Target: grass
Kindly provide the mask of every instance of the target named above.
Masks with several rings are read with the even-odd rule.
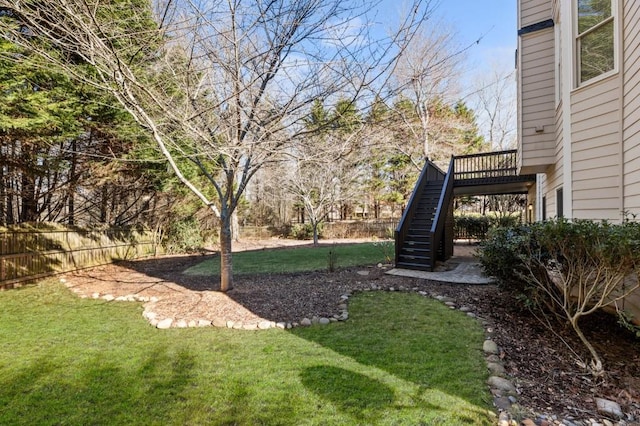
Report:
[[[247,251],[233,253],[233,266],[234,274],[240,275],[245,274],[296,272],[327,270],[329,265],[329,252],[333,253],[336,259],[335,266],[339,268],[344,267],[375,264],[386,261],[385,254],[387,241],[377,243],[367,243],[336,245],[322,245],[317,247],[287,248],[273,250]],[[217,256],[206,260],[186,270],[186,274],[208,276],[220,274],[220,261]]]
[[[0,293],[0,424],[22,425],[31,424],[233,425],[419,425],[490,425],[496,421],[488,411],[490,397],[485,382],[487,375],[481,351],[483,331],[477,322],[441,304],[415,294],[387,293],[360,293],[350,300],[350,321],[287,331],[275,329],[255,332],[210,328],[157,330],[143,321],[141,304],[79,299],[53,280],[35,286]]]

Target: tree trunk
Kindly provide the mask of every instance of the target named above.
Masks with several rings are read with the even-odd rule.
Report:
[[[591,357],[591,364],[585,367],[589,368],[592,375],[596,377],[601,376],[604,371],[602,361],[598,353],[595,348],[585,336],[580,328],[578,324],[579,317],[574,316],[573,318],[570,318],[570,322],[574,330],[578,336],[581,341],[590,353]]]
[[[234,210],[234,212],[231,216],[231,233],[233,241],[239,242],[240,240],[240,227],[238,217],[236,212]]]
[[[220,267],[220,291],[225,292],[231,290],[233,286],[232,259],[232,245],[231,218],[226,212],[222,212],[221,218],[220,249],[221,266]]]
[[[71,156],[71,161],[69,175],[69,182],[70,182],[68,194],[68,225],[75,225],[75,203],[76,181],[77,152],[77,139],[74,138],[72,141],[71,148],[72,151]]]
[[[319,245],[318,228],[319,222],[314,220],[313,222],[312,220],[313,236],[313,244],[314,246],[318,246]]]

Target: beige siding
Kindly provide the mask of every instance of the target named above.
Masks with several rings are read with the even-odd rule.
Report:
[[[624,210],[630,213],[640,215],[640,6],[639,2],[625,1],[624,6],[623,37],[624,41],[623,45],[624,67],[623,71],[624,97],[623,103],[624,107],[623,119],[624,167]]]
[[[519,126],[520,172],[524,174],[543,172],[550,165],[554,163],[555,138],[555,117],[554,48],[554,34],[553,29],[546,29],[521,36],[520,43],[521,54],[519,74],[519,91],[520,97]]]
[[[618,86],[620,78],[615,76],[597,83],[588,85],[572,93],[571,135],[572,139],[572,181],[573,217],[589,219],[605,219],[618,222],[621,218],[620,205],[621,192],[620,141],[620,122],[621,118]]]
[[[556,109],[554,118],[555,120],[555,135],[554,164],[547,169],[544,180],[545,184],[541,187],[547,202],[547,219],[557,217],[557,209],[556,190],[563,186],[563,180],[564,176],[563,171],[563,128],[562,103],[560,103]]]
[[[520,0],[520,28],[550,19],[552,16],[552,2],[549,0]]]

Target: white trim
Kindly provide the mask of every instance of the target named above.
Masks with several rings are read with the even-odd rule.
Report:
[[[614,29],[616,32],[616,41],[614,45],[616,58],[616,66],[619,66],[620,73],[619,76],[619,111],[620,115],[619,124],[619,139],[620,171],[620,212],[622,221],[626,205],[625,194],[626,196],[625,185],[626,181],[625,158],[624,123],[625,118],[624,95],[626,90],[625,85],[625,66],[624,43],[624,23],[620,22],[624,20],[624,0],[619,0],[616,11],[619,18],[615,20]]]
[[[536,174],[536,207],[535,211],[536,215],[536,221],[542,221],[543,219],[542,215],[543,205],[543,198],[544,194],[543,189],[541,183],[543,174]]]
[[[575,61],[576,56],[575,51],[575,47],[574,26],[577,20],[575,19],[566,19],[574,16],[574,7],[575,1],[565,1],[560,3],[560,14],[564,19],[561,18],[561,38],[560,42],[561,46],[566,47],[562,51],[561,63],[563,63],[561,79],[562,79],[561,90],[563,125],[562,129],[563,141],[563,216],[568,219],[573,219],[572,172],[571,103],[571,92],[574,85],[574,77],[577,81]],[[557,215],[557,203],[556,205],[556,217]]]
[[[578,23],[577,0],[571,0],[572,9],[571,12],[573,26],[572,30],[573,38],[571,43],[565,46],[571,46],[574,53],[574,59],[571,63],[574,70],[574,84],[570,87],[577,89],[596,83],[618,73],[620,69],[620,58],[619,49],[620,45],[619,24],[621,14],[618,7],[619,5],[618,0],[611,0],[611,17],[600,23],[594,27],[604,26],[606,21],[613,21],[613,44],[614,63],[613,69],[583,82],[580,82],[580,67],[578,51],[578,42],[580,34],[578,34]]]

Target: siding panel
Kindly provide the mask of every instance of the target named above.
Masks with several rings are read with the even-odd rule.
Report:
[[[573,92],[571,96],[572,176],[572,184],[573,216],[577,218],[620,220],[621,184],[620,150],[621,146],[620,122],[621,118],[618,86],[620,79],[617,75],[594,84],[587,85]]]
[[[551,1],[547,0],[522,0],[520,10],[520,27],[524,27],[528,25],[534,24],[551,18]]]
[[[519,141],[521,168],[521,173],[536,173],[543,172],[554,162],[555,146],[555,79],[554,66],[555,58],[553,29],[546,29],[525,35],[520,37],[520,63],[518,84],[520,97],[519,120]],[[524,17],[526,12],[531,12],[528,19],[534,16],[542,10],[546,10],[550,15],[550,1],[523,1],[521,11]],[[542,128],[542,132],[536,131]],[[540,20],[548,19],[550,16]]]

